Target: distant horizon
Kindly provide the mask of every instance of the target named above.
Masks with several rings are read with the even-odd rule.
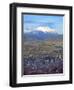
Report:
[[[41,31],[46,33],[47,32],[51,33],[49,32],[54,33],[56,33],[62,35],[63,35],[63,17],[65,16],[62,16],[58,15],[60,16],[54,15],[45,16],[41,15],[31,15],[25,14],[27,15],[23,14],[23,31],[24,33],[37,31]]]
[[[46,34],[47,33],[54,34],[63,35],[63,33],[56,33],[58,32],[54,33],[52,32],[48,32],[38,31],[31,31],[27,32],[24,32],[24,34],[26,34],[31,33],[32,35],[32,33],[35,34],[37,33],[35,32],[41,32]]]

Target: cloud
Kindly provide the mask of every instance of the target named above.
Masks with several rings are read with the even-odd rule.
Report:
[[[57,32],[55,30],[50,28],[51,27],[44,26],[40,26],[36,28],[37,31],[41,31],[46,33],[47,32]]]

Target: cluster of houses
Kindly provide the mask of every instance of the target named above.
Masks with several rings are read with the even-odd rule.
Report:
[[[24,67],[23,74],[29,75],[34,74],[48,74],[59,73],[63,73],[63,60],[62,55],[59,54],[55,56],[50,55],[46,54],[48,55],[44,54],[46,55],[40,55],[35,57],[31,55],[27,57],[24,57],[23,64],[24,62],[23,67]]]

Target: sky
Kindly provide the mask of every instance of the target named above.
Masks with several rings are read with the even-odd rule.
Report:
[[[36,31],[50,32],[55,32],[59,34],[63,34],[63,20],[64,16],[60,15],[36,15],[30,14],[32,15],[28,14],[23,14],[23,29],[24,33],[28,32],[32,32],[38,30]]]

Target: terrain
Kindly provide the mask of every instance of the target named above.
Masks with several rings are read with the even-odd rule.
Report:
[[[36,32],[32,33],[31,34],[29,33],[25,34],[23,38],[23,68],[22,66],[23,70],[22,74],[27,75],[43,74],[56,74],[63,73],[63,36],[61,35],[59,35],[55,33],[45,33],[39,32]]]

